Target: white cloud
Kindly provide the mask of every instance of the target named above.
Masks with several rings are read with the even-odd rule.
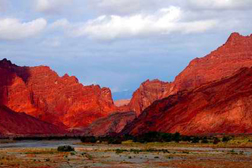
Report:
[[[138,11],[138,13],[141,9],[145,9],[150,7],[151,5],[152,7],[156,6],[156,2],[152,0],[90,0],[89,2],[92,8],[97,9],[98,9],[98,12],[102,12],[116,14],[127,14]]]
[[[80,24],[75,24],[71,25],[67,20],[62,20],[56,21],[53,25],[53,27],[64,27],[69,35],[76,37],[85,36],[96,39],[107,40],[111,40],[119,38],[138,37],[143,36],[158,35],[174,33],[196,33],[203,32],[214,27],[216,24],[216,20],[201,20],[183,21],[184,14],[182,10],[178,7],[170,6],[172,7],[161,9],[153,14],[139,14],[127,16],[111,15],[108,16],[106,15],[101,16],[93,20],[89,20],[88,22]]]
[[[249,11],[252,7],[252,0],[87,0],[88,2],[88,6],[95,12],[105,14],[126,15],[138,13],[142,11],[154,11],[161,8],[166,8],[170,6],[179,6],[185,10],[187,10],[192,11],[196,9],[207,10],[240,10],[249,9]]]
[[[138,13],[141,11],[155,11],[161,8],[165,8],[169,6],[177,6],[181,4],[185,3],[184,0],[88,0],[88,6],[95,10],[95,12],[101,13],[112,14],[120,14],[118,15],[125,14],[123,15],[128,14]]]
[[[30,22],[22,22],[16,19],[10,18],[6,18],[4,19],[0,19],[0,40],[16,40],[31,37],[36,35],[46,28],[47,22],[45,19],[41,18],[34,20]]]
[[[35,3],[35,9],[40,12],[51,13],[59,12],[60,10],[73,2],[73,0],[36,0]]]

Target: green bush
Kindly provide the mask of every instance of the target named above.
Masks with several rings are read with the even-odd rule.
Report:
[[[181,141],[183,136],[181,136],[178,132],[174,134],[169,133],[155,132],[150,132],[143,134],[136,137],[134,137],[133,141],[136,142],[144,143],[151,142],[170,142],[172,141],[179,142]]]
[[[213,144],[217,144],[221,141],[216,137],[215,137],[213,143]]]
[[[96,137],[92,136],[88,137],[82,137],[81,140],[83,143],[96,143],[97,141]]]
[[[226,136],[225,136],[222,138],[222,142],[227,142],[231,140],[233,138]]]
[[[59,146],[57,150],[60,152],[71,152],[76,150],[72,147],[67,145],[68,146]]]
[[[111,138],[108,140],[108,144],[122,144],[122,140],[119,138]]]
[[[208,137],[204,137],[201,142],[202,143],[208,143],[209,142],[207,138]]]
[[[199,143],[200,139],[199,137],[193,137],[192,142],[193,143]]]

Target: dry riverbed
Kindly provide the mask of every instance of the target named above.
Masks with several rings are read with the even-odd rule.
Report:
[[[37,168],[71,168],[69,167],[78,168],[124,168],[161,168],[165,167],[172,168],[247,168],[252,168],[252,148],[234,148],[213,146],[191,145],[181,144],[177,145],[172,143],[168,144],[156,143],[147,144],[127,143],[120,145],[96,144],[81,144],[80,142],[72,140],[74,141],[23,141],[11,143],[4,143],[0,144],[0,167]],[[58,152],[56,147],[60,145],[70,145],[75,147],[75,152]]]

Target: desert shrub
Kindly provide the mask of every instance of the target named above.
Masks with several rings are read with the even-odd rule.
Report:
[[[182,141],[191,142],[193,137],[189,136],[182,136],[181,139]]]
[[[108,144],[122,144],[122,142],[121,138],[111,138],[108,140]]]
[[[76,150],[72,147],[68,145],[66,146],[59,146],[57,150],[60,152],[71,152]]]
[[[182,135],[181,137],[180,133],[171,134],[171,133],[154,132],[150,132],[143,134],[136,137],[134,137],[133,141],[136,142],[144,143],[149,142],[172,142],[170,141],[180,142],[182,139]]]
[[[201,142],[202,143],[208,143],[209,142],[207,138],[208,137],[203,137],[203,138]]]
[[[115,150],[116,154],[120,154],[124,152],[129,152],[127,150],[123,149],[117,149]]]
[[[231,140],[233,138],[226,136],[225,136],[222,138],[222,142],[227,142]]]
[[[96,143],[97,141],[96,137],[92,136],[88,136],[90,137],[82,137],[81,140],[83,143]]]
[[[221,141],[216,137],[215,137],[213,143],[213,144],[217,144]]]
[[[172,134],[168,133],[165,133],[165,135],[164,133],[162,137],[165,142],[170,142],[174,139],[173,138]]]
[[[199,137],[193,137],[192,142],[193,143],[199,143],[200,139]]]
[[[177,142],[181,141],[181,137],[180,133],[176,132],[174,135],[173,141],[174,140],[176,142]]]

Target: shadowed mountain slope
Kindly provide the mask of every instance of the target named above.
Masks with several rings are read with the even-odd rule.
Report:
[[[3,135],[7,136],[16,135],[53,135],[64,134],[67,132],[49,123],[47,123],[39,120],[24,113],[17,113],[4,106],[0,106],[0,134]]]
[[[90,126],[82,131],[83,132],[85,136],[105,136],[120,133],[125,126],[133,121],[136,117],[136,113],[134,112],[124,112],[122,113],[116,113],[112,114],[107,117],[101,118],[92,123]]]

